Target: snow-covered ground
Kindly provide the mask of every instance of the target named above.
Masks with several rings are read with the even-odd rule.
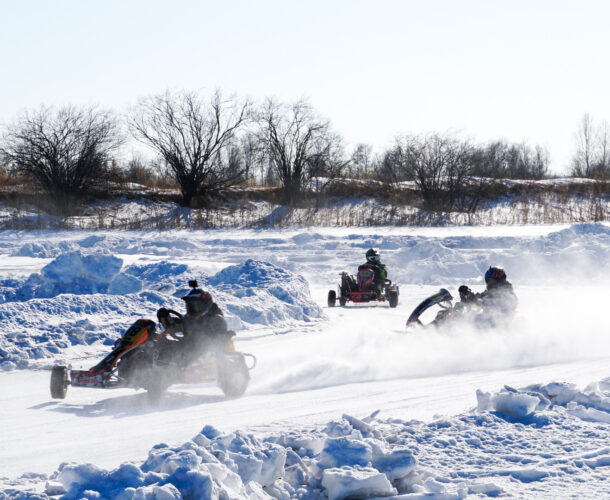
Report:
[[[406,498],[449,498],[511,496],[520,498],[603,497],[610,496],[610,341],[606,310],[610,287],[610,225],[603,224],[444,228],[320,228],[279,231],[252,230],[107,232],[5,232],[0,234],[0,388],[0,495],[9,498],[181,498],[361,498],[396,495]],[[245,397],[227,401],[213,384],[175,386],[154,406],[142,392],[124,389],[109,391],[69,388],[66,400],[52,400],[48,394],[50,366],[65,362],[75,368],[92,366],[137,317],[151,317],[162,304],[179,310],[187,279],[196,279],[217,298],[237,332],[236,347],[259,358]],[[463,282],[480,292],[484,270],[491,264],[504,266],[520,300],[518,316],[509,327],[489,331],[463,326],[455,329],[406,331],[405,320],[416,304],[442,286],[454,293]],[[340,270],[354,271],[371,245],[379,248],[393,280],[400,285],[400,304],[393,310],[382,304],[327,308],[326,293],[337,284]]]

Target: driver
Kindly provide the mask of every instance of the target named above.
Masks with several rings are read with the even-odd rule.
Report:
[[[474,293],[470,288],[465,285],[460,286],[458,290],[462,304],[465,306],[475,303],[479,304],[485,313],[489,312],[498,313],[505,317],[512,315],[517,308],[518,300],[511,284],[507,279],[507,275],[501,267],[490,267],[485,274],[486,290],[481,293]]]
[[[167,329],[168,335],[179,342],[174,342],[167,340],[168,344],[163,347],[169,347],[168,355],[187,363],[194,360],[208,350],[219,348],[227,333],[228,329],[226,321],[220,308],[213,300],[211,294],[199,288],[196,281],[190,281],[191,290],[186,296],[182,297],[186,304],[186,315],[182,317],[171,315],[170,310],[162,308],[157,311],[159,322]],[[182,336],[175,335],[181,331]]]
[[[374,248],[370,248],[365,255],[367,262],[359,266],[357,270],[366,269],[371,269],[374,273],[374,283],[377,290],[382,290],[387,278],[387,266],[381,262],[379,251]]]

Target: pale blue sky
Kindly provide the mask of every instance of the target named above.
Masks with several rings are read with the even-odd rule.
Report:
[[[342,133],[348,145],[363,141],[382,149],[399,133],[454,130],[479,141],[498,138],[541,144],[549,148],[557,173],[568,163],[579,118],[587,111],[597,120],[610,120],[609,52],[610,48],[610,1],[526,0],[419,0],[236,1],[82,0],[0,0],[0,123],[9,123],[23,109],[43,105],[96,104],[122,112],[140,97],[170,89],[205,90],[221,89],[258,100],[271,95],[290,102],[305,96]]]

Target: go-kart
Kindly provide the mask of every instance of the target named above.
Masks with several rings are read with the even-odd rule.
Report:
[[[155,322],[148,319],[138,319],[115,343],[113,350],[97,364],[88,370],[72,370],[64,366],[53,366],[50,383],[51,396],[56,399],[65,399],[68,386],[106,389],[123,387],[142,388],[147,391],[151,400],[157,400],[170,385],[180,383],[196,383],[216,380],[217,384],[226,396],[233,398],[241,396],[247,388],[249,381],[249,372],[257,364],[254,355],[236,351],[232,339],[236,332],[229,331],[215,342],[215,347],[197,358],[187,363],[181,363],[164,356],[164,344],[176,344],[165,338],[170,331],[166,328],[158,334]],[[165,310],[178,319],[182,319],[182,314],[172,310]],[[250,360],[249,367],[246,359]]]
[[[358,270],[357,278],[345,272],[340,273],[341,281],[338,287],[338,291],[332,290],[328,291],[328,296],[327,303],[329,307],[334,307],[338,299],[340,306],[345,306],[348,302],[359,303],[365,303],[373,301],[388,301],[390,307],[394,308],[398,305],[399,287],[387,279],[382,285],[375,284],[375,275],[373,270],[369,268],[364,267]]]
[[[426,298],[413,310],[406,323],[407,328],[436,326],[437,327],[458,320],[464,320],[473,322],[477,327],[486,327],[493,326],[493,322],[483,318],[481,304],[479,299],[473,299],[466,302],[460,301],[454,305],[452,295],[448,290],[441,288],[438,292]],[[424,312],[437,304],[441,308],[430,323],[424,325],[420,319]]]
[[[441,288],[438,292],[424,299],[413,311],[409,317],[406,324],[407,328],[417,325],[422,327],[423,325],[419,318],[427,310],[434,305],[438,305],[442,308],[437,314],[434,321],[442,321],[450,314],[453,309],[453,305],[452,302],[453,298],[449,291],[443,288]]]

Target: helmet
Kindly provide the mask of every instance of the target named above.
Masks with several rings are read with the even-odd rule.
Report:
[[[488,288],[491,288],[500,284],[506,282],[507,277],[505,271],[501,268],[497,267],[493,267],[489,266],[491,267],[486,271],[485,276],[485,281]]]
[[[186,296],[182,297],[186,304],[187,315],[193,315],[197,316],[206,314],[210,309],[213,303],[211,294],[198,288],[193,288]]]
[[[472,291],[469,287],[465,285],[461,285],[458,289],[459,296],[461,301],[466,302],[473,299],[474,295]]]
[[[368,262],[372,263],[376,263],[380,262],[380,256],[378,250],[374,248],[370,248],[366,253],[365,255]]]

